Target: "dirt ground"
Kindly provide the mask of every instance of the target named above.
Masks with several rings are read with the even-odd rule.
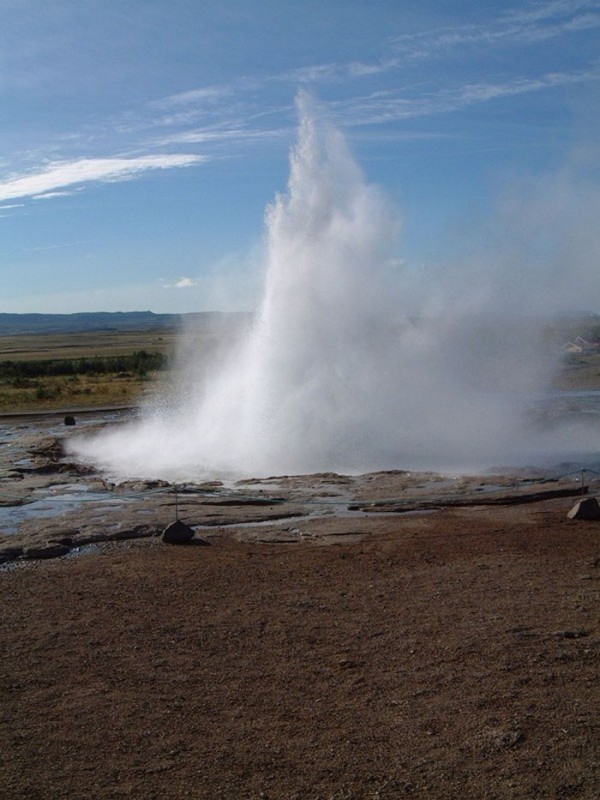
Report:
[[[104,543],[75,557],[7,564],[0,574],[1,653],[0,796],[13,800],[76,800],[130,797],[140,800],[280,798],[288,800],[374,798],[586,798],[600,797],[600,700],[599,675],[600,522],[576,522],[565,519],[573,500],[560,498],[527,505],[453,508],[421,514],[372,514],[359,518],[313,518],[310,523],[314,536],[284,544],[246,540],[233,528],[215,530],[207,546],[172,546],[156,538]]]

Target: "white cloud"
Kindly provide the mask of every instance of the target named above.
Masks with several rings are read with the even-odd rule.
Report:
[[[174,283],[168,283],[161,279],[161,284],[162,288],[167,289],[184,289],[196,287],[200,284],[196,279],[188,277],[182,277]]]
[[[92,182],[111,182],[129,179],[142,172],[149,170],[192,166],[206,161],[208,157],[184,154],[159,154],[130,158],[117,157],[111,158],[87,158],[68,161],[52,162],[40,171],[10,178],[0,182],[0,201],[28,197],[39,197],[64,188]]]

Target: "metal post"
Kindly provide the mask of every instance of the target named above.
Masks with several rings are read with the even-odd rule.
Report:
[[[584,478],[585,469],[582,469],[581,472],[581,493],[583,497],[585,495],[585,491]]]
[[[174,487],[175,497],[175,518],[177,522],[179,520],[178,505],[178,492],[176,484]]]

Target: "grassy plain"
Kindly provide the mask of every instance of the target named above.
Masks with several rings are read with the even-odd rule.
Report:
[[[165,372],[149,372],[145,374],[127,372],[100,374],[46,375],[25,380],[0,380],[0,413],[42,411],[46,410],[135,405],[152,386],[165,379]],[[129,356],[142,350],[172,356],[175,350],[178,333],[176,329],[159,331],[91,332],[60,334],[25,334],[0,337],[0,362],[19,362],[91,359],[103,357]]]

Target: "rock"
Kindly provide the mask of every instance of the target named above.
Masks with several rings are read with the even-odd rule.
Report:
[[[144,538],[150,538],[160,533],[160,529],[157,530],[154,526],[146,525],[139,525],[132,529],[123,530],[108,534],[105,537],[107,541],[123,541]]]
[[[74,547],[81,547],[86,546],[90,544],[95,544],[107,541],[107,534],[103,533],[96,533],[76,537],[74,541]]]
[[[584,638],[589,636],[589,631],[582,629],[577,629],[575,630],[563,630],[557,631],[553,634],[558,638],[571,639],[575,639]]]
[[[67,535],[58,537],[54,537],[48,540],[48,544],[53,544],[51,545],[57,544],[64,545],[69,547],[73,547],[74,543],[73,536]]]
[[[59,439],[53,437],[51,438],[47,438],[42,441],[36,446],[29,448],[28,451],[32,456],[42,457],[51,461],[55,461],[64,456],[64,451],[62,441]]]
[[[0,549],[0,563],[3,563],[15,560],[21,557],[24,551],[22,547],[18,546],[8,546]]]
[[[233,497],[210,498],[201,501],[201,505],[222,506],[269,506],[281,504],[286,502],[285,498],[281,497]]]
[[[66,415],[64,419],[64,425],[67,426],[75,426],[76,422],[75,417],[74,417],[70,415]]]
[[[180,520],[176,520],[164,529],[162,536],[162,540],[167,543],[178,544],[184,544],[190,542],[194,535],[194,530]]]
[[[171,486],[170,482],[158,479],[150,480],[132,481],[134,480],[125,481],[119,484],[119,489],[136,492],[144,492],[151,489],[162,488],[167,488]]]
[[[579,500],[567,514],[568,519],[587,520],[596,520],[600,519],[600,505],[595,497],[590,497]]]
[[[45,545],[28,547],[24,549],[23,557],[27,559],[44,559],[61,557],[67,554],[72,549],[68,546],[63,544],[53,544],[49,543]]]

